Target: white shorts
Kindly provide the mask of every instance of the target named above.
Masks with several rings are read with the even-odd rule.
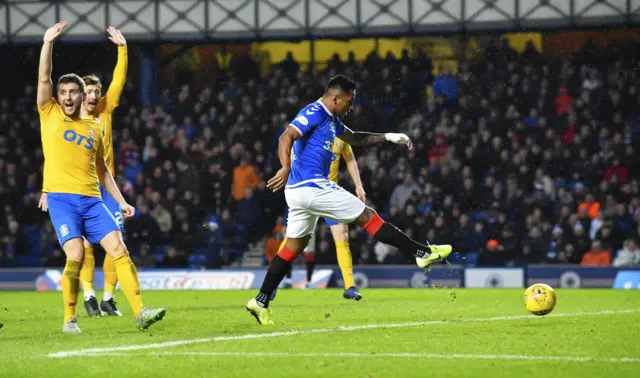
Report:
[[[311,236],[307,245],[303,251],[306,254],[315,254],[316,235],[316,231],[314,230],[311,234]]]
[[[286,232],[286,236],[292,238],[300,238],[313,233],[320,217],[327,218],[343,224],[350,224],[362,214],[367,206],[355,196],[328,179],[314,179],[296,184],[285,188],[285,198],[289,208]]]

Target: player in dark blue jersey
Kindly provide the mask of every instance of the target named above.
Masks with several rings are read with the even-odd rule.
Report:
[[[381,219],[379,215],[355,196],[328,179],[333,152],[334,139],[338,137],[353,146],[369,145],[386,141],[413,147],[408,135],[396,133],[381,134],[352,131],[342,123],[342,119],[348,114],[355,96],[356,84],[345,76],[339,75],[330,79],[324,94],[319,100],[303,108],[289,125],[279,140],[279,156],[282,167],[266,184],[270,190],[277,191],[285,188],[285,195],[289,211],[287,219],[286,244],[273,259],[258,295],[247,303],[246,308],[260,324],[273,324],[269,307],[270,296],[285,276],[293,260],[304,250],[320,216],[339,223],[348,224],[354,223],[361,226],[378,241],[395,246],[402,252],[414,256],[419,267],[428,268],[434,263],[446,259],[452,250],[452,245],[424,245],[413,240],[393,225]]]

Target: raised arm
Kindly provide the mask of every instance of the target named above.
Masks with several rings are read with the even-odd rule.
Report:
[[[283,188],[286,184],[291,167],[291,152],[294,141],[301,137],[301,133],[295,126],[289,125],[285,131],[280,137],[279,140],[278,153],[281,165],[282,166],[275,176],[268,181],[267,188],[275,192]]]
[[[352,146],[363,146],[375,144],[387,141],[398,144],[406,144],[411,150],[412,146],[412,143],[410,139],[406,134],[396,133],[386,133],[384,134],[380,133],[354,132],[346,126],[344,126],[344,133],[338,137]]]
[[[120,30],[110,26],[107,30],[109,34],[109,39],[118,46],[118,56],[117,63],[114,69],[113,76],[105,97],[108,109],[113,110],[118,106],[121,95],[125,85],[128,66],[128,53],[126,41]]]
[[[53,99],[53,85],[51,77],[52,67],[52,55],[53,43],[59,36],[67,25],[69,22],[62,21],[49,28],[45,33],[43,39],[43,45],[41,51],[39,62],[37,93],[37,102],[38,108],[42,108]]]

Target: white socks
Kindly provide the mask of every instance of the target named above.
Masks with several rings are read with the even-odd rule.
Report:
[[[95,297],[96,295],[95,291],[91,290],[92,291],[84,291],[84,300],[86,301],[90,299],[91,297]]]

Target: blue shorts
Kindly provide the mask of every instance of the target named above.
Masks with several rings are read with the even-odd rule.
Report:
[[[56,193],[48,193],[47,197],[48,207],[50,218],[59,240],[60,245],[63,246],[68,240],[85,236],[88,241],[93,244],[97,244],[108,234],[116,230],[120,230],[115,218],[109,211],[102,200],[103,199],[76,194]]]
[[[122,232],[124,225],[124,219],[120,207],[112,196],[108,193],[104,187],[100,183],[100,190],[103,202],[111,214],[112,214],[121,230]]]
[[[330,227],[336,225],[341,224],[337,222],[327,218],[324,218],[326,225]]]

